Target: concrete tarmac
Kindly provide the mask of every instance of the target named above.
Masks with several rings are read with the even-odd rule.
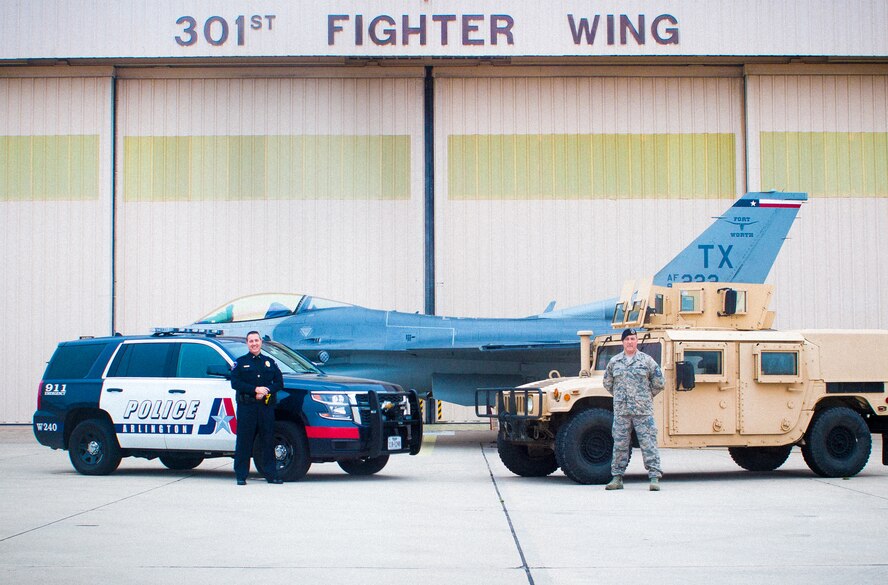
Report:
[[[465,426],[428,426],[423,452],[417,456],[395,456],[378,476],[350,477],[333,464],[315,464],[304,481],[273,486],[252,475],[246,487],[235,486],[231,459],[210,459],[188,473],[167,470],[159,462],[128,458],[112,476],[89,477],[76,474],[65,453],[37,445],[29,427],[0,427],[0,583],[187,583],[195,585],[228,583],[409,584],[461,584],[520,585],[622,583],[740,584],[761,583],[801,584],[884,583],[888,577],[888,469],[881,464],[881,438],[874,436],[873,455],[862,473],[851,479],[823,479],[810,472],[796,448],[785,465],[774,473],[751,473],[736,467],[725,449],[660,451],[665,474],[661,492],[649,492],[639,452],[632,458],[624,491],[606,492],[602,486],[580,486],[558,472],[547,478],[521,478],[510,473],[499,461],[493,432]]]

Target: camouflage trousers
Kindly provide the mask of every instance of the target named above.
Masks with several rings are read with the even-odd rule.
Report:
[[[632,446],[631,441],[631,431],[634,426],[642,452],[644,464],[649,476],[660,478],[662,474],[657,444],[657,431],[653,415],[630,415],[626,416],[614,415],[612,431],[613,441],[613,454],[611,471],[614,476],[623,475],[628,465]]]

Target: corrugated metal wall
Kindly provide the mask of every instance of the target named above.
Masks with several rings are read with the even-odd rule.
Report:
[[[111,331],[112,201],[116,201],[115,327],[124,332],[143,332],[155,325],[186,324],[232,297],[262,291],[303,292],[379,307],[415,311],[423,305],[423,169],[422,68],[396,68],[123,70],[117,85],[117,111],[113,111],[111,68],[11,68],[0,71],[0,225],[4,246],[2,291],[11,324],[5,354],[25,348],[26,362],[10,373],[0,396],[0,422],[28,422],[33,411],[37,380],[57,341]],[[451,67],[435,69],[436,283],[437,313],[473,316],[518,316],[541,311],[551,299],[563,307],[616,295],[622,280],[655,272],[745,189],[809,190],[811,197],[772,271],[779,327],[888,327],[888,250],[880,242],[888,223],[888,69],[884,66],[747,66],[727,67]],[[111,193],[111,127],[117,119],[116,200]]]
[[[261,79],[244,70],[222,71],[207,79],[205,71],[182,72],[177,79],[147,77],[151,72],[128,71],[119,88],[119,132],[118,249],[117,328],[125,332],[143,332],[152,326],[188,324],[229,299],[258,292],[298,292],[375,306],[415,311],[423,305],[423,181],[422,68],[391,69],[388,77],[362,77],[333,70],[263,71]]]
[[[750,188],[809,191],[811,201],[803,207],[800,217],[770,276],[776,288],[777,326],[784,327],[888,328],[888,249],[882,241],[888,230],[888,69],[884,66],[749,66],[748,71],[748,119]]]
[[[111,264],[111,91],[110,68],[69,70],[66,78],[47,77],[43,70],[16,70],[17,78],[0,78],[0,241],[3,251],[0,261],[0,297],[3,301],[5,329],[2,353],[15,365],[7,366],[0,395],[0,423],[28,422],[36,407],[37,383],[58,341],[79,336],[107,334],[110,328]]]
[[[654,273],[705,228],[745,186],[742,70],[738,68],[638,68],[614,67],[484,68],[436,68],[436,288],[439,313],[481,316],[519,316],[541,312],[553,298],[561,308],[618,295],[622,280]]]

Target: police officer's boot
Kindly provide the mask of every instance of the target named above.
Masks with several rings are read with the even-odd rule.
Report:
[[[651,478],[650,479],[650,485],[649,490],[652,491],[660,491],[660,486],[659,481],[657,477],[653,477]]]
[[[605,487],[606,490],[616,490],[623,489],[623,480],[621,475],[615,475],[609,483]]]

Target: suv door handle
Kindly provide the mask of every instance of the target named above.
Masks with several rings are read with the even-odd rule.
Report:
[[[182,389],[172,389],[168,390],[168,393],[173,394],[182,394],[186,393],[186,391]]]
[[[123,389],[121,388],[109,388],[105,391],[110,392],[123,392]]]

